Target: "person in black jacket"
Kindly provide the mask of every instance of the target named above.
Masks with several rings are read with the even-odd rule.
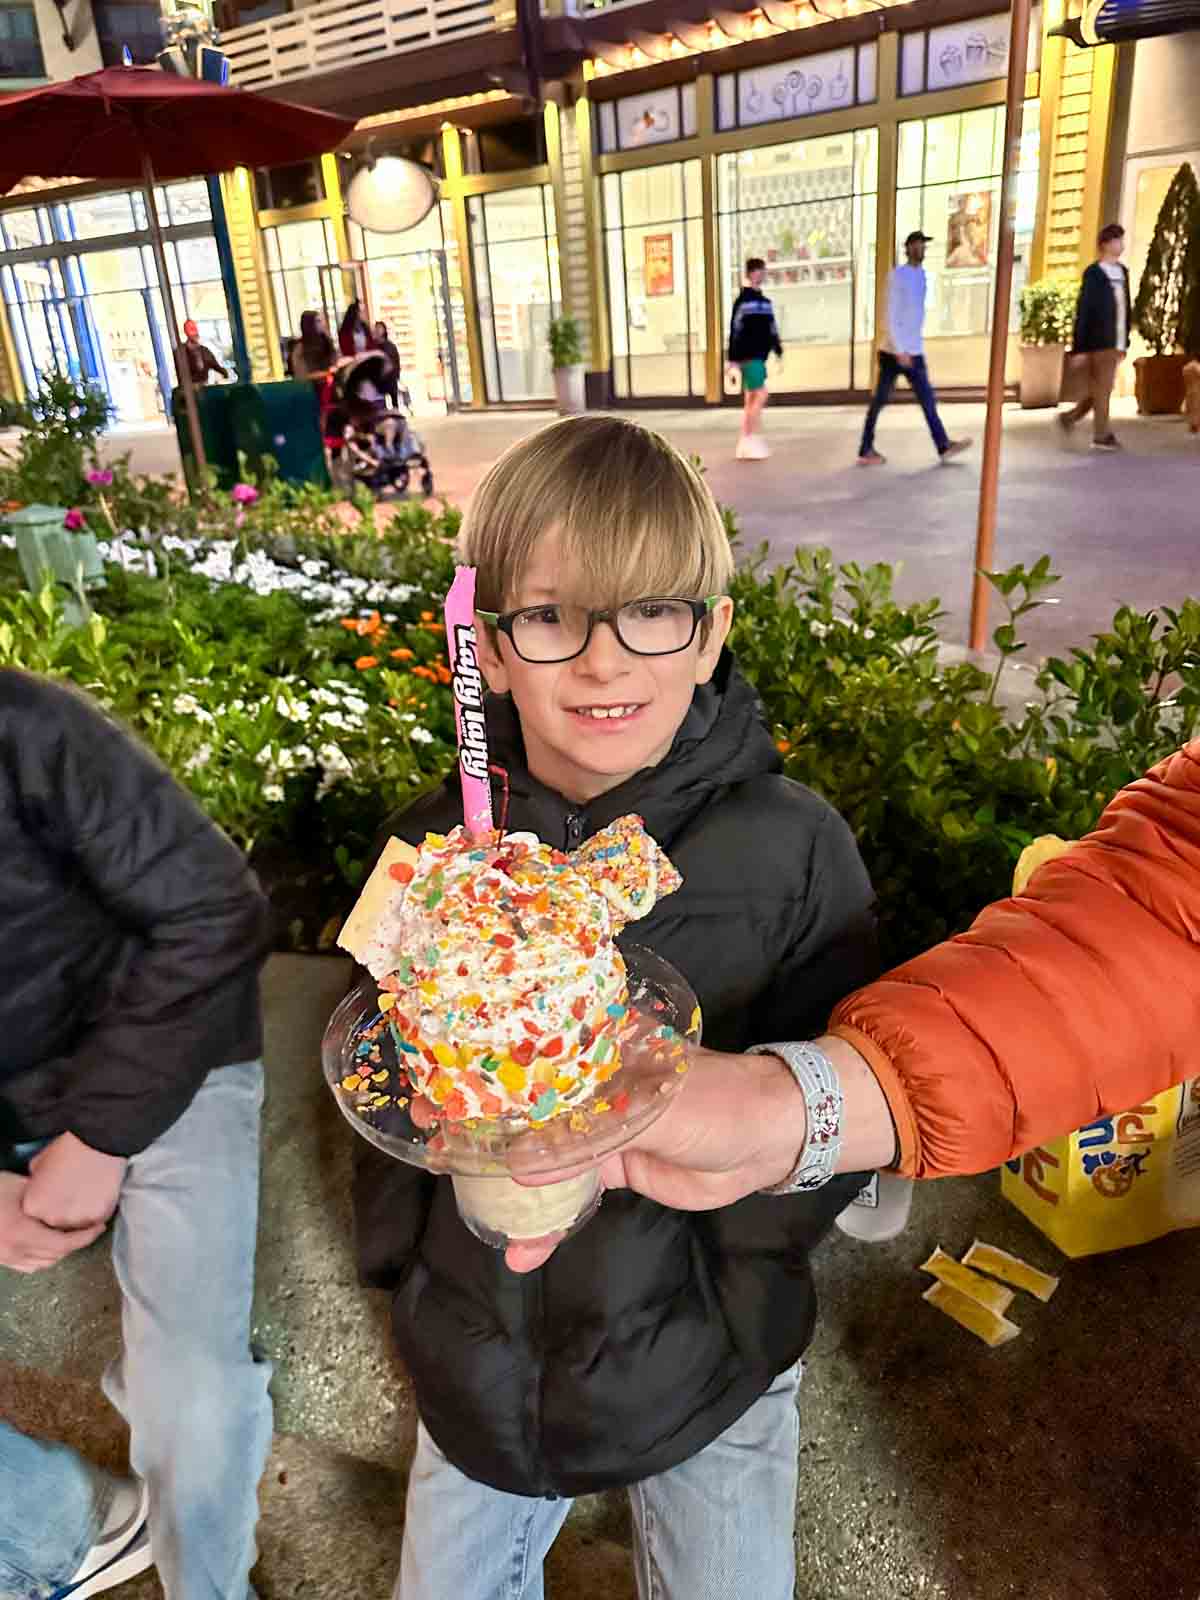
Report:
[[[744,399],[742,423],[736,454],[737,460],[765,460],[771,453],[761,432],[761,420],[768,398],[766,358],[773,353],[782,359],[783,350],[771,301],[761,289],[766,276],[766,264],[761,258],[751,257],[745,263],[746,285],[739,293],[733,306],[728,347],[728,364],[740,370]]]
[[[793,1528],[798,1469],[797,1372],[817,1314],[808,1256],[866,1179],[842,1175],[811,1195],[755,1195],[706,1214],[675,1211],[629,1192],[606,1196],[601,1211],[540,1270],[520,1276],[460,1222],[450,1182],[395,1162],[359,1141],[355,1189],[356,1231],[363,1280],[393,1293],[393,1331],[415,1384],[421,1427],[410,1483],[399,1588],[403,1600],[480,1600],[541,1594],[540,1564],[576,1494],[628,1486],[635,1517],[639,1590],[679,1600],[791,1600],[794,1577]],[[648,947],[677,967],[700,997],[706,1043],[728,1051],[820,1030],[833,1004],[878,971],[872,891],[848,827],[820,797],[786,778],[754,693],[723,646],[732,618],[730,544],[702,478],[660,437],[623,418],[568,418],[517,444],[477,488],[463,531],[464,559],[477,566],[491,757],[507,774],[507,825],[569,852],[619,816],[636,811],[683,875],[683,887],[622,934],[623,945]],[[414,844],[463,820],[457,783],[449,783],[389,825]]]
[[[0,1266],[25,1273],[43,1270],[95,1241],[113,1219],[113,1263],[123,1302],[123,1351],[104,1377],[105,1391],[130,1424],[133,1478],[115,1478],[58,1444],[43,1443],[0,1421],[0,1593],[91,1597],[156,1563],[168,1600],[248,1600],[258,1485],[271,1437],[268,1366],[251,1359],[249,1329],[258,1197],[258,1133],[262,1080],[258,971],[269,944],[269,909],[243,857],[153,757],[82,694],[60,683],[11,669],[0,671],[0,834],[5,932],[0,970]]]
[[[1077,306],[1071,354],[1086,367],[1088,393],[1074,408],[1058,413],[1058,423],[1067,433],[1092,410],[1093,414],[1093,449],[1112,453],[1120,448],[1109,422],[1109,406],[1117,371],[1127,352],[1132,317],[1128,270],[1120,260],[1125,246],[1125,231],[1119,224],[1107,224],[1098,235],[1099,257],[1084,272]]]

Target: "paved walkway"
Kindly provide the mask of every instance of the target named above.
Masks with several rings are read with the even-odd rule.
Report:
[[[887,467],[862,470],[854,462],[862,414],[850,408],[773,408],[766,417],[774,454],[767,463],[736,463],[731,456],[738,414],[728,409],[637,412],[681,449],[702,458],[715,494],[739,513],[746,552],[766,540],[774,562],[786,560],[798,545],[828,544],[841,561],[902,563],[898,591],[904,599],[940,595],[949,613],[942,628],[948,641],[964,642],[973,564],[983,407],[947,406],[949,430],[975,436],[973,453],[944,467],[934,460],[920,413],[912,405],[893,405],[882,418],[878,443],[889,458]],[[1065,650],[1107,625],[1122,602],[1146,609],[1200,592],[1200,442],[1180,419],[1137,419],[1125,401],[1118,405],[1117,426],[1128,448],[1118,456],[1094,456],[1083,437],[1065,443],[1046,413],[1006,409],[996,565],[1029,564],[1047,552],[1063,577],[1057,604],[1029,620],[1030,656]],[[549,413],[489,413],[425,420],[420,425],[433,461],[439,492],[464,505],[484,469],[505,446],[548,421]],[[111,451],[132,450],[135,467],[172,471],[178,463],[172,435],[159,431],[112,436]]]
[[[796,1526],[798,1600],[1133,1600],[1195,1600],[1200,1582],[1200,1470],[1195,1435],[1200,1386],[1194,1351],[1196,1234],[1182,1233],[1134,1251],[1068,1263],[1001,1198],[994,1177],[920,1185],[908,1231],[888,1246],[859,1245],[835,1231],[815,1260],[823,1316],[801,1392],[801,1474]],[[416,1416],[411,1386],[388,1344],[386,1298],[356,1287],[350,1233],[350,1133],[330,1101],[317,1064],[321,1028],[346,985],[347,963],[331,958],[275,956],[265,979],[268,1079],[255,1341],[275,1363],[276,1445],[262,1488],[260,1600],[385,1600],[396,1570]],[[103,1242],[47,1274],[25,1278],[0,1271],[0,1414],[115,1465],[124,1461],[125,1436],[95,1383],[119,1343],[117,1299]],[[937,1242],[958,1255],[979,1236],[1062,1276],[1049,1305],[1019,1295],[1009,1314],[1024,1330],[1012,1344],[992,1352],[920,1300],[929,1280],[916,1269]],[[633,1600],[628,1520],[620,1494],[581,1501],[548,1563],[549,1600]],[[156,1600],[159,1585],[149,1576],[120,1589],[121,1600]]]

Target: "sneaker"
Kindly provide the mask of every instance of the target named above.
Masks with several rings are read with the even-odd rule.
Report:
[[[950,441],[940,453],[940,460],[946,461],[961,454],[970,448],[972,441],[968,438]]]
[[[1064,434],[1069,434],[1073,431],[1075,424],[1075,419],[1070,410],[1066,410],[1057,412],[1056,419],[1058,426]]]
[[[129,1479],[119,1488],[99,1536],[71,1581],[51,1593],[47,1600],[84,1600],[108,1591],[153,1566],[147,1521],[148,1509],[148,1492],[145,1484],[137,1479]]]
[[[1093,450],[1105,452],[1118,452],[1122,447],[1116,437],[1110,433],[1102,438],[1093,440],[1091,446]]]
[[[770,451],[764,436],[758,433],[740,436],[736,459],[747,460],[764,460],[769,458]]]
[[[858,466],[869,466],[886,464],[886,457],[877,451],[873,449],[859,454],[857,461]]]

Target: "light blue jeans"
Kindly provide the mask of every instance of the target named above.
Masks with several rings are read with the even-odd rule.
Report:
[[[633,1517],[635,1574],[640,1600],[792,1600],[794,1589],[794,1529],[798,1475],[799,1422],[796,1401],[800,1364],[777,1377],[769,1390],[734,1424],[692,1459],[628,1489]],[[421,1424],[409,1482],[401,1570],[392,1600],[543,1600],[542,1564],[571,1507],[571,1499],[530,1498],[501,1492],[468,1478],[446,1459]]]
[[[254,1062],[220,1068],[207,1078],[186,1111],[166,1133],[129,1162],[113,1227],[112,1258],[122,1300],[123,1353],[104,1374],[103,1389],[131,1427],[130,1465],[149,1487],[151,1544],[166,1600],[248,1600],[248,1573],[256,1557],[257,1488],[271,1443],[270,1365],[253,1359],[249,1344],[258,1207],[259,1131],[263,1089],[263,1065]],[[64,1446],[32,1439],[0,1421],[0,1596],[5,1600],[43,1600],[76,1573],[103,1524],[117,1481]]]

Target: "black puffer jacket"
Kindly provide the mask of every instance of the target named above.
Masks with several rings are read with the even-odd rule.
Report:
[[[811,1197],[753,1197],[709,1214],[675,1212],[628,1191],[607,1194],[598,1215],[532,1276],[515,1275],[458,1220],[451,1184],[401,1165],[357,1140],[356,1217],[361,1273],[369,1284],[394,1289],[394,1332],[415,1382],[422,1419],[446,1455],[470,1476],[512,1493],[569,1495],[623,1485],[665,1470],[699,1451],[742,1414],[809,1343],[817,1309],[807,1256],[864,1180],[843,1177]],[[684,876],[683,888],[627,932],[628,942],[652,947],[685,975],[701,998],[705,1043],[727,1050],[820,1032],[834,1003],[877,972],[871,889],[849,830],[824,801],[778,774],[779,760],[750,688],[726,654],[712,686],[701,688],[667,758],[584,808],[575,808],[528,775],[515,716],[507,701],[493,702],[488,723],[494,758],[509,770],[511,826],[568,850],[623,813],[639,812]],[[416,842],[461,820],[460,799],[448,787],[392,822],[391,831]]]
[[[10,669],[0,671],[0,864],[3,874],[0,971],[0,1146],[72,1131],[87,1144],[111,1154],[131,1155],[146,1147],[181,1115],[209,1070],[261,1054],[258,971],[270,943],[270,911],[243,857],[153,756],[82,694],[62,684]]]

